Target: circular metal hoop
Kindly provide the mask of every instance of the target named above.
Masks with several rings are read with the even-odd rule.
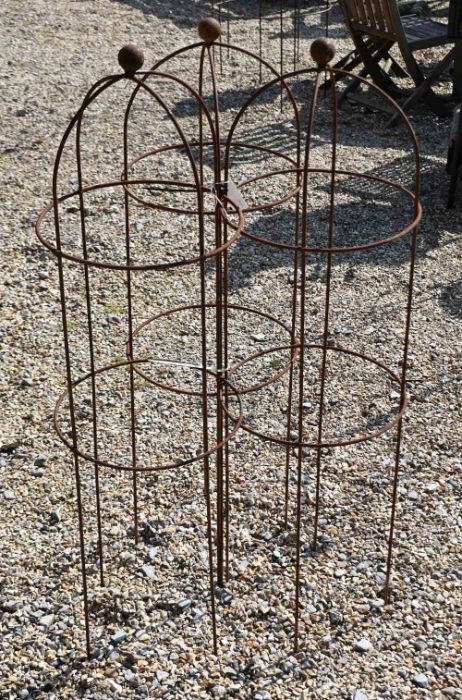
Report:
[[[362,353],[337,346],[327,346],[327,351],[342,353],[350,356],[357,357],[378,367],[388,374],[398,385],[401,391],[404,388],[404,398],[403,403],[400,409],[388,423],[380,429],[372,433],[360,435],[353,438],[342,439],[329,441],[315,442],[306,442],[295,440],[289,440],[266,434],[251,427],[243,420],[241,426],[242,429],[258,437],[263,440],[278,444],[292,447],[309,448],[313,449],[346,446],[369,441],[379,437],[398,424],[404,414],[408,404],[408,397],[404,387],[402,385],[400,376],[389,368],[382,362]],[[319,344],[306,344],[304,350],[324,350],[323,346]],[[236,420],[227,406],[223,405],[225,411],[229,418]],[[229,371],[228,376],[232,375],[233,371]]]
[[[254,182],[279,175],[293,173],[297,179],[297,185],[291,190],[278,199],[268,203],[242,208],[243,213],[253,212],[273,208],[284,203],[296,195],[300,190],[300,170],[295,160],[286,154],[280,152],[268,147],[237,141],[232,143],[231,148],[254,150],[264,153],[287,162],[293,167],[268,172],[248,179],[236,184],[244,196],[245,187]],[[134,193],[128,185],[124,188],[133,199],[146,206],[156,209],[191,215],[198,214],[197,209],[177,208],[155,203],[145,199]],[[129,169],[133,168],[136,164],[148,158],[170,151],[181,151],[185,148],[183,143],[177,143],[149,151],[138,156],[129,163]],[[189,182],[176,183],[193,190],[194,184]],[[213,146],[212,141],[204,141],[203,147]],[[223,139],[220,145],[225,146],[227,142]],[[205,214],[213,214],[213,211],[206,211]],[[202,146],[198,142],[190,145]]]
[[[42,224],[46,216],[54,207],[54,202],[50,202],[41,212],[36,222],[35,231],[38,238],[44,246],[56,256],[81,265],[103,269],[137,272],[155,270],[159,271],[196,264],[217,256],[232,245],[241,235],[243,224],[243,215],[236,205],[225,197],[226,202],[232,206],[239,217],[239,225],[231,227],[236,231],[224,244],[201,255],[177,261],[139,265],[135,264],[131,265],[114,263],[88,259],[66,252],[46,239],[41,232]],[[144,179],[134,181],[124,180],[87,186],[83,188],[80,192],[85,193],[112,187],[125,187],[130,184],[137,184],[156,185],[165,183],[165,181]],[[77,190],[57,198],[57,205],[73,197],[79,196],[80,191]],[[230,224],[225,207],[218,201],[220,208],[220,215]],[[210,189],[203,187],[202,192],[210,194]]]
[[[274,347],[255,353],[233,365],[227,370],[227,374],[234,373],[242,366],[264,355],[286,349],[291,349],[291,357],[287,364],[273,376],[268,379],[246,388],[239,388],[233,384],[233,391],[239,396],[257,391],[275,382],[287,373],[291,367],[298,359],[298,345],[283,345]],[[172,316],[183,311],[201,309],[201,304],[192,304],[178,307],[160,313],[147,319],[133,331],[133,339],[140,336],[145,328],[160,319]],[[176,387],[153,379],[138,366],[134,366],[134,371],[149,383],[165,390],[180,394],[194,396],[201,396],[202,392],[192,390],[185,387]],[[291,335],[291,329],[281,321],[268,313],[236,304],[229,304],[225,308],[247,312],[268,320],[275,324]],[[216,309],[216,304],[205,304],[205,308]],[[212,397],[216,396],[216,392],[209,392],[207,396]],[[127,358],[131,359],[127,351]]]
[[[71,440],[64,434],[59,413],[63,403],[69,393],[67,389],[58,397],[54,412],[54,423],[57,433],[61,440],[69,449],[72,453],[77,455],[84,460],[92,463],[100,467],[131,473],[145,474],[176,469],[195,463],[216,452],[229,442],[236,434],[241,426],[243,417],[242,401],[232,384],[227,380],[220,378],[220,382],[228,389],[237,400],[239,405],[239,414],[237,418],[230,418],[234,423],[234,427],[224,438],[220,443],[214,445],[206,451],[196,456],[156,467],[130,467],[117,464],[105,460],[97,459],[91,455],[75,448]],[[173,366],[181,366],[182,369],[187,368],[199,372],[203,371],[201,367],[187,364],[159,358],[144,358],[140,360],[130,360],[116,363],[102,367],[81,377],[72,384],[74,388],[86,381],[111,370],[123,367],[134,367],[138,363],[155,362]],[[217,378],[217,373],[207,368],[206,373]]]
[[[422,214],[422,208],[414,193],[401,185],[376,175],[358,173],[353,171],[341,170],[335,170],[335,174],[355,177],[382,183],[408,196],[415,208],[415,214],[411,222],[400,230],[385,238],[365,244],[346,246],[335,246],[327,247],[294,245],[287,243],[278,242],[249,232],[245,228],[245,223],[241,234],[246,237],[268,246],[295,252],[314,253],[342,253],[363,251],[368,250],[389,244],[401,238],[414,230],[420,221]],[[324,168],[308,168],[306,173],[313,173],[332,174],[331,170]],[[229,222],[231,228],[235,228],[231,222]]]

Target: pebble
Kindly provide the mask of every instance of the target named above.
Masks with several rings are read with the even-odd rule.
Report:
[[[46,466],[47,462],[47,456],[45,455],[38,455],[34,461],[34,466],[41,467],[42,467]]]
[[[373,646],[370,641],[365,638],[363,638],[354,643],[354,649],[357,651],[364,653],[371,651],[373,648]]]
[[[113,645],[117,645],[124,641],[127,637],[127,633],[124,631],[120,630],[115,633],[111,636],[111,641]]]
[[[141,571],[145,577],[149,579],[153,579],[155,576],[155,570],[153,566],[149,565],[145,565],[141,567]]]
[[[217,587],[215,593],[216,591],[216,596],[218,601],[223,605],[230,605],[233,599],[233,597],[232,593],[228,589],[224,588]]]
[[[12,613],[20,609],[21,605],[21,602],[16,600],[8,600],[10,601],[6,601],[1,604],[2,610],[5,612]]]
[[[339,612],[334,610],[330,610],[332,611],[329,611],[329,619],[331,624],[334,625],[339,625],[343,623],[343,615]]]
[[[49,523],[50,525],[54,525],[60,522],[61,518],[60,513],[58,510],[53,510],[50,514],[49,519]]]
[[[40,617],[39,624],[46,627],[50,626],[54,623],[55,619],[55,615],[53,614],[47,614],[49,615],[44,615]]]
[[[352,695],[352,700],[368,700],[368,696],[361,690],[356,690],[353,696]]]
[[[14,492],[10,490],[5,490],[7,491],[4,491],[3,495],[5,499],[6,500],[11,501],[16,499]]]
[[[122,694],[123,692],[123,687],[119,684],[113,679],[109,679],[108,684],[109,689],[118,694]]]
[[[416,686],[422,688],[428,688],[429,686],[429,681],[426,675],[424,674],[416,674],[412,679],[412,683]]]
[[[266,690],[260,690],[256,692],[254,696],[254,700],[271,700],[271,694]]]
[[[148,557],[150,561],[154,561],[157,559],[158,549],[157,547],[149,547],[148,550]]]

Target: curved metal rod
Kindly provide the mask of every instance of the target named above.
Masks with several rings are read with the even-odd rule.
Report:
[[[336,246],[328,247],[295,245],[274,241],[252,233],[244,229],[242,231],[242,235],[266,245],[280,249],[304,251],[307,253],[343,253],[364,251],[383,246],[393,242],[413,231],[421,219],[422,213],[422,207],[416,196],[413,192],[401,185],[382,177],[375,175],[340,169],[335,174],[342,175],[346,175],[379,182],[395,189],[409,196],[414,205],[414,219],[397,232],[383,239],[364,244],[347,246]],[[325,168],[309,168],[309,172],[314,172],[332,175],[332,170]],[[231,227],[234,228],[232,222],[228,222]]]
[[[216,444],[201,454],[181,461],[155,467],[138,467],[134,469],[128,466],[115,464],[106,460],[96,459],[91,455],[78,450],[77,453],[79,457],[98,466],[131,473],[135,471],[140,474],[144,474],[181,468],[195,463],[212,454],[223,446]],[[186,363],[180,363],[176,361],[166,359],[149,357],[132,361],[128,360],[111,364],[95,370],[95,374],[99,375],[105,372],[122,367],[128,367],[132,364],[150,362],[162,363],[171,365],[184,367]],[[64,444],[74,453],[73,441],[68,439],[63,430],[59,413],[64,400],[70,395],[66,389],[59,397],[55,406],[54,415],[54,422],[57,433]],[[237,432],[241,426],[243,415],[242,399],[228,380],[227,385],[239,403],[239,414],[237,419],[231,418],[236,424],[227,437],[229,441]],[[73,389],[91,377],[91,371],[73,382]],[[203,366],[189,365],[191,370],[203,372]],[[215,377],[217,373],[208,368],[204,368],[208,374]]]
[[[405,394],[404,403],[393,419],[383,427],[373,433],[359,435],[353,438],[331,441],[323,441],[320,445],[316,442],[301,442],[297,439],[290,440],[266,434],[251,427],[243,421],[241,428],[265,441],[291,447],[299,447],[313,449],[317,449],[319,446],[323,448],[348,446],[368,441],[379,437],[388,431],[396,425],[404,414],[408,404],[408,396],[406,391],[406,387],[404,387]],[[327,351],[340,352],[355,357],[371,363],[382,369],[402,388],[401,380],[400,376],[380,361],[363,353],[338,346],[329,346]],[[323,345],[318,344],[306,344],[305,349],[323,350]],[[287,349],[300,348],[300,345],[285,345],[278,349]],[[229,416],[232,420],[236,420],[235,416],[229,411]],[[229,372],[230,377],[233,373]]]
[[[160,319],[188,310],[201,309],[201,304],[193,304],[189,305],[185,305],[164,311],[143,321],[133,332],[134,338],[140,336],[146,327]],[[228,304],[228,309],[238,310],[254,314],[270,321],[281,327],[285,331],[291,335],[291,328],[275,317],[268,313],[238,304]],[[152,379],[141,370],[135,366],[135,371],[147,381],[163,389],[186,395],[200,395],[200,392],[196,392],[183,387],[181,389]],[[254,392],[278,380],[285,372],[280,373],[267,382],[246,388],[241,389],[234,386],[234,390],[241,395]],[[252,355],[228,368],[227,372],[234,372],[243,364],[252,359],[256,359],[257,355]],[[205,308],[215,308],[215,304],[207,303]],[[216,392],[212,392],[208,395],[212,397],[216,396]],[[289,365],[283,370],[287,371]],[[270,350],[275,351],[277,347]]]
[[[64,252],[51,244],[41,233],[41,226],[46,216],[54,206],[53,201],[43,209],[38,218],[35,227],[35,232],[38,238],[46,248],[52,252],[56,257],[65,259],[79,264],[102,269],[115,270],[119,270],[123,271],[127,270],[127,265],[107,262],[100,262],[96,260],[88,260],[72,254]],[[201,261],[201,256],[196,256],[192,258],[178,261],[162,263],[156,263],[144,265],[130,265],[130,271],[164,270],[191,265]],[[87,192],[103,188],[137,184],[157,184],[156,180],[139,180],[116,181],[94,185],[87,186],[83,188],[83,192]],[[233,244],[241,234],[243,223],[243,215],[236,207],[232,201],[227,200],[230,205],[234,207],[235,212],[239,214],[239,223],[235,230],[235,235],[229,239],[222,249]],[[58,198],[58,204],[79,194],[78,190]],[[215,256],[221,251],[215,249],[204,254],[204,260]],[[223,207],[220,214],[224,216],[226,212]]]

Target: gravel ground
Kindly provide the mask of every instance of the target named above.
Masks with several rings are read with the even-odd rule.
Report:
[[[462,289],[460,266],[461,207],[446,211],[447,177],[443,168],[450,124],[419,106],[410,114],[422,152],[424,216],[419,235],[409,374],[411,401],[405,428],[392,605],[384,607],[380,601],[390,503],[393,434],[361,446],[328,451],[324,459],[320,553],[313,557],[309,545],[314,497],[313,457],[305,459],[301,651],[293,655],[293,528],[282,530],[284,453],[241,432],[232,445],[230,600],[219,605],[220,656],[212,656],[208,597],[206,522],[200,467],[139,479],[143,543],[134,546],[130,479],[107,470],[101,479],[107,587],[98,586],[92,469],[85,466],[83,475],[91,596],[93,659],[86,661],[73,471],[69,456],[51,428],[56,397],[65,386],[56,265],[34,236],[33,223],[50,194],[52,165],[59,139],[86,91],[100,76],[118,71],[117,50],[130,39],[145,51],[147,66],[171,50],[195,41],[199,6],[182,0],[174,4],[159,0],[31,0],[3,0],[1,34],[7,61],[2,68],[2,284],[0,413],[0,698],[238,698],[260,700],[303,698],[401,699],[462,697],[462,609],[460,408]],[[408,249],[405,242],[373,252],[346,256],[334,264],[332,339],[399,367]],[[393,384],[369,364],[360,369],[345,359],[329,366],[326,430],[331,437],[380,428],[397,406]],[[200,443],[200,405],[193,396],[179,400],[137,377],[140,448],[152,464],[194,455]],[[230,302],[272,312],[282,323],[288,323],[293,280],[290,255],[241,238],[230,254]],[[408,145],[401,130],[384,130],[383,116],[346,104],[340,115],[339,157],[342,167],[390,176],[405,184],[412,180]],[[408,219],[410,206],[400,194],[364,187],[359,197],[357,184],[346,176],[339,185],[337,230],[344,243],[387,234]],[[120,123],[127,88],[120,85],[90,110],[83,126],[83,169],[86,184],[116,177],[121,173]],[[98,367],[124,357],[126,315],[123,275],[91,271]],[[181,242],[176,255],[191,255],[197,234],[189,216],[172,217],[139,206],[133,256],[164,260],[168,246]],[[186,269],[157,275],[141,274],[134,281],[135,323],[173,307],[198,301],[197,273]],[[178,313],[148,326],[136,341],[137,352],[197,360],[199,316]],[[107,372],[101,382],[101,454],[123,462],[127,455],[126,372]],[[114,260],[120,253],[120,192],[114,187],[85,200],[91,252]],[[294,129],[287,103],[280,113],[278,93],[265,94],[248,116],[243,134],[293,154]],[[232,363],[259,349],[289,342],[286,330],[254,314],[235,310],[230,317]],[[224,129],[254,83],[256,68],[249,59],[223,56],[220,93]],[[66,269],[73,360],[80,373],[88,369],[82,272],[69,264]],[[266,392],[245,395],[245,420],[273,434],[282,431],[286,376]],[[134,108],[133,155],[178,139],[161,115],[142,97]],[[309,262],[307,338],[316,343],[322,328],[322,284],[325,261],[315,255]],[[292,204],[247,219],[248,230],[270,237],[287,235],[294,214]],[[281,351],[258,363],[244,365],[233,380],[245,387],[283,366],[288,357]],[[191,98],[179,88],[163,84],[164,95],[189,135],[194,136]],[[257,46],[255,2],[233,21],[232,37],[251,49]],[[314,164],[323,165],[330,154],[328,105],[322,100],[313,151]],[[136,173],[153,172],[180,177],[186,164],[175,152],[138,164]],[[291,182],[285,176],[241,188],[250,204],[283,193]],[[262,173],[273,160],[237,152],[232,163],[235,181]],[[325,230],[326,182],[320,176],[312,192],[312,233],[319,238]],[[64,245],[78,252],[75,204],[71,199],[63,217]],[[89,389],[83,385],[77,397],[79,429],[89,448]],[[68,148],[58,183],[62,194],[75,188],[75,166]],[[306,431],[309,439],[318,383],[315,370],[308,377]],[[198,53],[170,64],[171,71],[193,80]],[[340,56],[350,47],[338,15],[333,13],[331,30]],[[192,382],[185,372],[156,366],[148,370],[167,382]],[[264,23],[268,58],[279,63],[274,21]],[[317,17],[303,29],[302,55],[322,27]],[[311,86],[306,80],[293,82],[298,101],[303,102]],[[293,524],[295,481],[291,471],[291,520]],[[440,55],[428,50],[423,58],[428,64]],[[213,225],[208,221],[207,242],[213,244]],[[207,267],[207,286],[212,290],[213,270]],[[46,221],[44,235],[52,236],[51,221]]]

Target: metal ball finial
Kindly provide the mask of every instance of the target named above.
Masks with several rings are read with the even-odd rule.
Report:
[[[310,47],[311,56],[315,63],[321,68],[327,66],[334,57],[336,52],[336,48],[334,42],[321,36],[313,41]]]
[[[125,44],[120,50],[118,54],[118,61],[127,76],[133,76],[142,66],[144,62],[144,55],[142,51],[133,44]]]
[[[206,17],[208,18],[201,19],[198,25],[198,32],[201,39],[207,44],[211,44],[219,38],[221,34],[221,26],[219,22],[215,19],[211,17]]]

